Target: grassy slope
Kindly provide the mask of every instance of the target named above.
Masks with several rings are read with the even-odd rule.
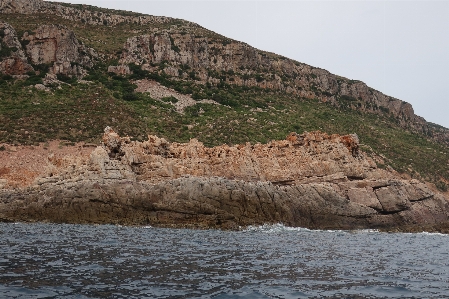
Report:
[[[199,104],[188,108],[183,115],[176,113],[169,104],[154,100],[147,95],[139,95],[132,101],[121,100],[124,92],[120,82],[104,74],[90,78],[95,82],[88,84],[64,85],[61,91],[55,88],[50,92],[38,91],[20,82],[8,81],[0,86],[0,142],[30,144],[58,138],[73,141],[98,141],[105,126],[111,125],[122,134],[144,139],[147,134],[156,134],[172,141],[185,142],[194,137],[210,146],[226,143],[231,144],[250,142],[266,142],[273,139],[283,139],[291,131],[299,132],[316,130],[340,134],[357,133],[364,145],[364,150],[386,156],[385,163],[400,171],[438,183],[440,180],[449,181],[449,149],[428,140],[422,136],[405,131],[391,118],[357,112],[350,109],[339,110],[326,104],[256,89],[245,89],[229,86],[219,88],[207,88],[187,82],[180,88],[180,84],[162,79],[161,83],[185,93],[196,92],[208,95],[220,95],[216,100],[230,106]],[[40,24],[62,24],[74,30],[79,39],[103,54],[112,55],[119,52],[127,37],[154,29],[151,25],[140,27],[124,24],[114,27],[114,36],[110,36],[111,27],[76,24],[56,16],[32,16],[2,15],[2,20],[10,23],[20,33],[33,30]],[[181,31],[179,19],[172,24],[158,25],[159,31],[162,27]],[[213,35],[210,31],[196,27],[197,32]],[[446,187],[439,182],[441,190]],[[188,125],[194,125],[189,130]]]

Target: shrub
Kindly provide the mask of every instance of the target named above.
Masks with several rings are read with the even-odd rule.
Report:
[[[63,82],[70,84],[76,83],[77,82],[77,78],[73,76],[73,77],[68,76],[64,74],[57,74],[57,79]]]
[[[447,185],[446,183],[442,181],[437,181],[439,182],[435,183],[436,186],[440,191],[447,192],[449,189],[448,183]]]
[[[140,98],[136,93],[132,92],[133,93],[125,93],[123,96],[123,100],[128,101],[136,101],[140,99]]]
[[[24,86],[27,86],[39,84],[43,84],[43,81],[41,77],[39,76],[30,76],[30,77],[26,79],[23,83]]]
[[[346,95],[342,95],[339,99],[341,101],[350,102],[357,101],[357,99],[351,96]]]
[[[44,77],[47,72],[48,74],[49,69],[51,65],[52,64],[41,64],[37,65],[33,65],[33,67],[35,70],[40,72],[40,76]]]
[[[263,76],[259,74],[256,74],[255,79],[256,77],[256,81],[260,83],[261,82],[264,80]]]

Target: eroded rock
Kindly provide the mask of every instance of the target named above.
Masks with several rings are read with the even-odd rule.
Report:
[[[49,159],[53,166],[49,170],[49,175],[38,178],[33,185],[24,188],[0,190],[0,219],[7,221],[45,221],[79,223],[151,224],[156,226],[218,228],[235,229],[241,226],[269,223],[283,223],[287,225],[326,229],[382,228],[387,229],[399,228],[410,231],[421,229],[433,230],[448,227],[449,201],[440,194],[434,193],[424,184],[416,180],[408,181],[397,178],[395,174],[375,167],[375,163],[360,151],[354,151],[358,146],[358,138],[353,135],[342,136],[325,134],[320,132],[292,133],[285,140],[253,145],[249,144],[208,148],[194,139],[185,144],[173,143],[153,135],[146,142],[133,142],[127,137],[121,138],[110,126],[105,131],[102,146],[98,147],[87,157],[68,157],[62,160]]]
[[[93,49],[86,47],[76,39],[74,32],[61,25],[42,25],[37,28],[35,33],[31,35],[25,34],[22,40],[27,41],[26,52],[32,63],[36,65],[43,64],[53,64],[49,71],[53,74],[60,74],[81,77],[87,74],[86,67],[89,68],[93,66],[95,60],[98,56]]]
[[[17,34],[13,27],[8,24],[9,23],[0,22],[0,48],[2,55],[0,58],[0,73],[11,75],[22,75],[34,70],[32,66],[28,63],[27,58],[23,50],[22,45],[19,41]]]

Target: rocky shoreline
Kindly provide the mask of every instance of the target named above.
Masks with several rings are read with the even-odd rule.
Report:
[[[449,199],[421,181],[403,179],[396,172],[377,168],[375,162],[359,149],[358,139],[356,135],[341,136],[315,132],[301,134],[291,133],[286,140],[271,142],[267,144],[250,144],[207,148],[195,139],[186,144],[170,143],[162,138],[150,135],[148,141],[136,142],[119,136],[110,128],[106,128],[102,146],[97,147],[88,155],[70,155],[57,159],[49,159],[45,168],[32,184],[13,188],[7,184],[0,190],[0,221],[115,224],[202,228],[236,229],[250,225],[260,225],[268,223],[282,223],[289,226],[317,229],[377,229],[389,231],[430,231],[449,232]]]

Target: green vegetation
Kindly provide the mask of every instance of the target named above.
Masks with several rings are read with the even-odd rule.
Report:
[[[125,102],[114,99],[106,88],[95,84],[61,85],[61,89],[55,88],[49,92],[37,90],[30,86],[26,86],[26,81],[15,81],[2,86],[0,93],[0,142],[12,144],[33,144],[54,139],[62,139],[72,141],[98,141],[102,131],[107,124],[116,127],[120,132],[134,136],[144,137],[146,130],[136,113]]]

